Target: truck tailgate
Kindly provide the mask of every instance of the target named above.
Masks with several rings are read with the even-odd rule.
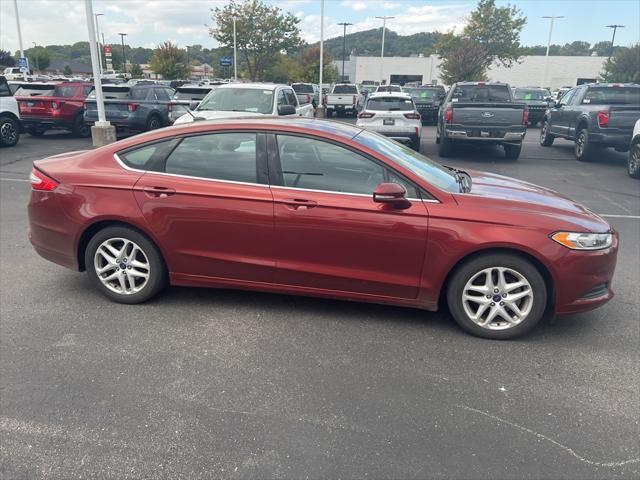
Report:
[[[610,128],[616,128],[622,130],[631,132],[637,120],[640,119],[640,105],[623,105],[619,106],[611,106],[609,109],[610,115],[607,127]]]
[[[477,103],[453,103],[453,124],[459,124],[468,127],[480,126],[485,127],[505,127],[517,125],[522,125],[523,113],[525,108],[525,104],[505,103]]]
[[[352,105],[356,103],[356,95],[344,94],[327,94],[327,104],[340,104],[342,105],[347,104]]]

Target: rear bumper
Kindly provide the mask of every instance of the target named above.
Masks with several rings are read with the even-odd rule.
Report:
[[[509,143],[521,143],[525,137],[526,131],[513,131],[499,132],[493,128],[489,128],[485,129],[481,128],[466,129],[458,127],[454,127],[450,128],[445,128],[444,131],[446,137],[453,140],[462,140],[472,142],[486,142]],[[481,133],[478,135],[469,132],[472,130],[477,130]],[[487,136],[483,136],[483,132],[489,133]]]
[[[24,126],[27,129],[32,126],[44,127],[51,128],[66,128],[64,129],[72,128],[73,124],[73,119],[60,118],[48,117],[40,117],[22,116],[21,119]]]
[[[110,122],[114,126],[118,128],[139,131],[146,130],[146,123],[145,119],[140,118],[132,116],[125,117],[123,116],[106,115],[106,120]],[[86,123],[91,125],[98,121],[97,116],[89,115],[85,114],[84,119]]]
[[[589,135],[589,140],[594,143],[605,146],[618,147],[624,147],[628,148],[630,146],[632,138],[632,133],[630,129],[628,132],[590,132]]]
[[[345,111],[355,111],[357,110],[357,106],[353,105],[341,104],[330,104],[326,106],[327,111],[328,110]]]

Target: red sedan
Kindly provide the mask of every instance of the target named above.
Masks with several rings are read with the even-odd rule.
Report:
[[[201,121],[139,135],[92,151],[66,153],[35,162],[31,176],[32,192],[29,206],[30,240],[40,256],[74,270],[87,271],[94,284],[112,301],[138,304],[159,293],[167,285],[224,287],[337,298],[415,307],[435,311],[445,301],[457,323],[471,334],[492,338],[510,338],[527,332],[547,313],[564,314],[591,310],[609,301],[618,245],[618,235],[605,220],[571,200],[545,188],[493,174],[442,167],[410,149],[384,137],[350,125],[310,119],[237,119]]]

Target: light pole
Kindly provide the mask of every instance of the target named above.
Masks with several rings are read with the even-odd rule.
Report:
[[[126,57],[125,50],[124,37],[128,35],[127,33],[119,33],[117,34],[121,36],[122,49],[123,61],[123,72],[125,75],[125,79],[126,77]]]
[[[104,16],[104,14],[100,13],[95,13],[94,15],[95,19],[96,31],[96,40],[98,47],[98,52],[99,68],[101,75],[103,71],[102,54],[102,48],[100,45],[100,36],[99,21],[98,17],[100,16]]]
[[[323,60],[323,52],[324,30],[324,0],[321,0],[320,28],[320,49],[319,72],[319,96],[316,109],[316,116],[320,118],[324,118],[325,114],[323,100],[322,84],[323,82],[323,67],[324,69]]]
[[[541,18],[549,19],[551,20],[546,51],[545,58],[545,62],[543,79],[543,83],[542,87],[545,88],[547,87],[547,78],[548,66],[549,58],[548,60],[549,54],[551,41],[553,29],[555,19],[560,19],[565,17],[563,16],[544,16]]]
[[[385,38],[386,24],[386,20],[396,18],[392,16],[377,16],[374,18],[383,19],[382,43],[381,48],[380,72],[380,82],[382,85],[383,75],[383,66]]]
[[[234,81],[237,82],[237,47],[236,26],[236,18],[234,15],[233,20],[233,37],[234,41],[233,52],[234,76]]]
[[[613,53],[615,37],[617,29],[620,28],[625,28],[625,25],[621,25],[613,24],[614,25],[609,25],[605,26],[608,28],[612,28],[613,29],[613,33],[612,37],[611,46],[608,58],[608,62],[610,61]]]
[[[18,37],[20,54],[21,58],[25,58],[22,40],[21,28],[20,23],[19,16],[19,12],[17,2],[17,0],[14,0],[14,8],[16,20]],[[23,77],[24,81],[27,81],[27,73],[28,69],[23,72]]]
[[[351,23],[346,22],[342,22],[337,24],[343,26],[343,42],[342,63],[342,70],[341,81],[344,82],[345,80],[344,70],[345,68],[345,63],[346,41],[346,27],[354,24]]]

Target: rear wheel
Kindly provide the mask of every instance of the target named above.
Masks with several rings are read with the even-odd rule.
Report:
[[[577,160],[582,161],[588,161],[592,159],[594,150],[596,150],[593,145],[590,141],[588,132],[586,128],[582,128],[577,134],[575,140],[575,147],[574,149]]]
[[[640,178],[640,144],[634,144],[629,153],[627,164],[627,168],[629,176],[633,178]]]
[[[167,284],[166,268],[157,247],[147,238],[140,233],[127,227],[108,227],[98,232],[90,241],[85,252],[85,264],[89,277],[101,292],[110,299],[118,303],[133,304],[144,302],[160,292]]]
[[[522,144],[515,145],[511,145],[505,144],[503,146],[505,153],[505,157],[510,160],[516,160],[519,158],[522,148]]]
[[[18,143],[20,135],[20,129],[17,121],[10,117],[0,117],[0,146],[5,147],[9,147],[14,146]]]
[[[518,256],[509,254],[489,254],[470,260],[456,270],[448,286],[447,297],[449,308],[456,322],[466,331],[477,336],[494,339],[505,339],[517,337],[529,331],[537,325],[543,316],[547,300],[547,289],[541,274],[530,262]]]
[[[162,122],[160,118],[156,115],[155,114],[150,116],[147,122],[147,131],[149,131],[157,129],[162,127]]]
[[[89,124],[85,123],[82,115],[78,115],[75,120],[72,129],[72,133],[76,136],[83,138],[88,138],[91,134],[91,130]]]

